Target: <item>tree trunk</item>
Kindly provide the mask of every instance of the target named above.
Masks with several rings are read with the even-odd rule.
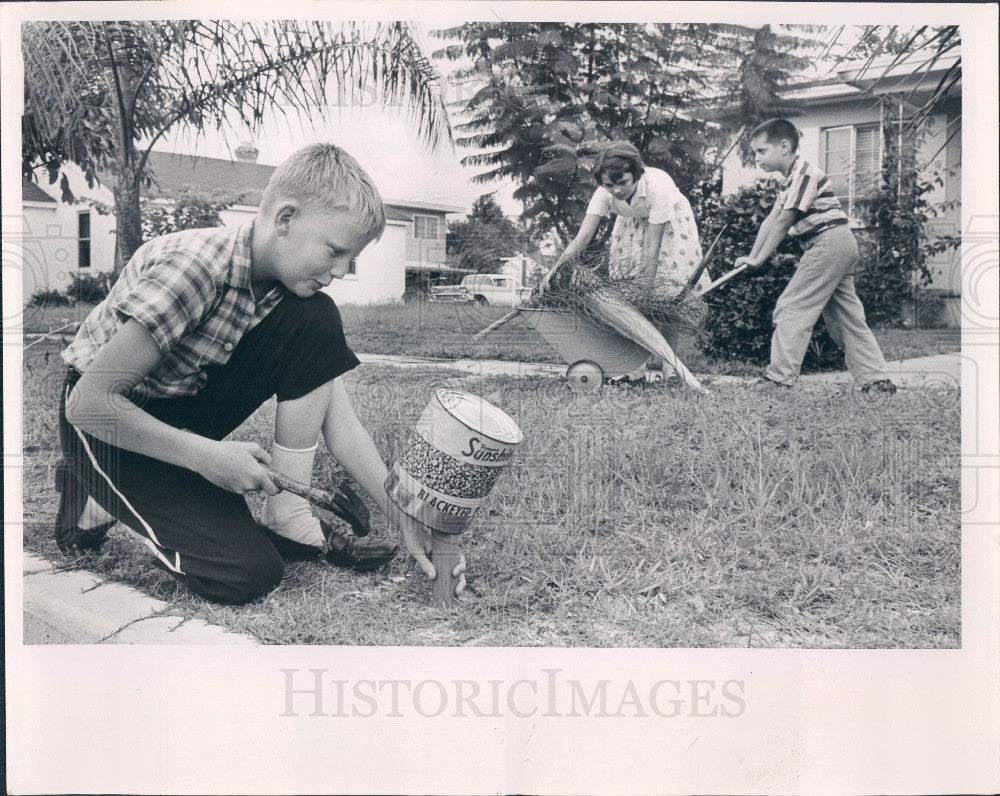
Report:
[[[115,101],[111,107],[115,120],[114,127],[116,139],[114,172],[115,182],[113,190],[116,216],[116,250],[113,277],[117,279],[122,269],[142,243],[139,173],[141,160],[135,145],[135,112],[140,75],[126,52],[122,58],[109,30],[105,39],[108,62],[108,79]]]
[[[143,242],[141,223],[140,196],[139,185],[133,168],[131,164],[117,172],[114,193],[116,213],[116,249],[114,279],[118,277],[122,269]]]

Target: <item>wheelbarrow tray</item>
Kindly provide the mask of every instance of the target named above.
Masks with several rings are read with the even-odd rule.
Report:
[[[580,361],[591,361],[600,367],[604,377],[615,378],[633,373],[642,367],[650,355],[649,351],[634,342],[592,319],[584,312],[572,309],[523,308],[519,309],[522,316],[556,351],[569,366]]]

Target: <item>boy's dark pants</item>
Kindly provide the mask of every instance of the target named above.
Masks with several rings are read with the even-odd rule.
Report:
[[[100,441],[70,425],[66,420],[65,401],[80,375],[71,367],[62,390],[59,414],[60,441],[64,458],[58,476],[63,490],[76,490],[78,505],[86,494],[94,498],[106,511],[138,533],[155,554],[157,564],[186,584],[196,594],[213,601],[236,604],[247,602],[274,590],[282,578],[283,562],[269,532],[255,522],[244,497],[215,486],[195,472]],[[346,370],[331,355],[331,347],[344,357],[339,314],[329,297],[319,293],[306,300],[287,294],[261,322],[243,336],[225,365],[208,367],[206,385],[194,396],[169,399],[132,399],[136,405],[168,424],[218,441],[233,431],[273,394],[283,401],[303,396]]]

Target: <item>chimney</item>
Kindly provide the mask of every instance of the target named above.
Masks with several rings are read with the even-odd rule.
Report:
[[[234,154],[239,162],[256,163],[259,153],[259,151],[255,148],[251,142],[244,142],[237,147]]]

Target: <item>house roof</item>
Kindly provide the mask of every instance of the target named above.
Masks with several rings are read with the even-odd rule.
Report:
[[[52,197],[38,186],[36,183],[26,180],[22,180],[22,201],[43,202],[57,204],[57,200]]]
[[[830,100],[855,98],[867,92],[875,95],[915,89],[927,90],[933,88],[947,70],[956,64],[958,55],[948,55],[938,58],[929,52],[916,52],[898,61],[894,56],[889,56],[845,62],[836,70],[836,76],[789,86],[782,93],[782,98],[814,103]]]
[[[146,192],[149,197],[173,197],[189,187],[212,194],[239,197],[238,204],[259,206],[264,188],[276,167],[261,164],[163,152],[151,151],[147,161],[155,184]]]
[[[146,194],[152,198],[176,196],[188,187],[213,195],[229,197],[240,197],[237,203],[255,207],[260,205],[262,194],[276,166],[216,158],[151,151],[147,160],[155,182]],[[386,202],[387,219],[411,222],[413,211],[447,213],[458,212],[461,208],[416,200],[394,200]]]

